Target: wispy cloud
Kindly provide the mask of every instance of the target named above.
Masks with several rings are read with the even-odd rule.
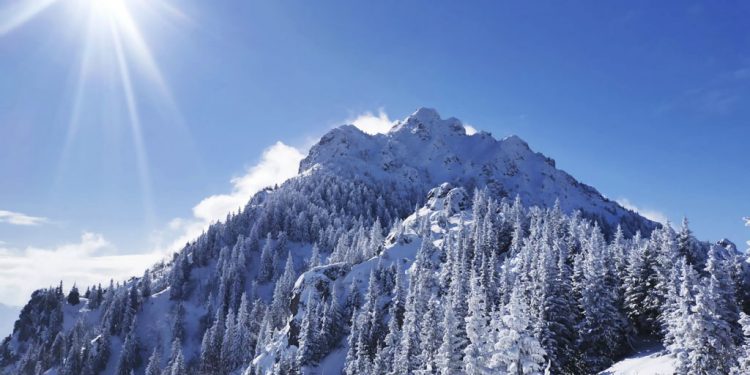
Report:
[[[43,217],[37,217],[28,215],[21,213],[10,211],[4,210],[0,210],[0,223],[5,223],[14,225],[29,226],[33,226],[42,224],[48,221],[48,219]]]
[[[685,95],[686,104],[690,105],[694,108],[710,114],[727,115],[731,113],[740,103],[742,99],[741,93],[732,88],[720,88],[713,87],[690,90]]]
[[[266,187],[280,183],[297,174],[299,165],[304,155],[297,149],[280,142],[278,142],[265,150],[259,163],[251,167],[242,175],[231,180],[233,191],[228,194],[213,195],[204,199],[193,208],[193,214],[197,218],[211,222],[224,218],[226,214],[245,205],[251,196],[256,192]]]
[[[86,232],[82,234],[79,241],[50,248],[29,247],[22,249],[0,247],[0,296],[5,303],[20,306],[24,304],[33,290],[56,284],[61,280],[69,287],[74,283],[83,287],[97,283],[106,283],[109,279],[122,280],[132,276],[139,275],[149,266],[160,258],[160,254],[153,253],[143,254],[119,254],[116,248],[100,234]]]
[[[214,222],[224,220],[229,212],[234,212],[243,207],[255,193],[266,187],[282,183],[298,173],[299,163],[304,157],[307,152],[307,147],[301,148],[290,146],[279,141],[264,150],[258,163],[250,167],[241,175],[231,179],[231,192],[223,194],[212,195],[203,199],[192,208],[192,217],[173,218],[164,229],[153,234],[152,239],[155,248],[162,253],[167,253],[179,250],[186,243],[195,239]],[[377,114],[368,111],[347,119],[345,123],[352,124],[368,134],[386,133],[395,123],[384,110],[380,109]]]
[[[371,135],[388,133],[397,122],[397,120],[391,119],[384,109],[379,109],[377,114],[367,111],[356,116],[346,120],[346,124],[352,124],[364,132]],[[469,124],[463,124],[465,130],[468,135],[476,134],[478,131],[475,127]]]
[[[464,127],[467,135],[472,135],[477,133],[478,131],[475,127],[469,124],[463,124]]]
[[[669,220],[668,216],[664,213],[660,211],[655,209],[638,206],[634,204],[626,198],[621,198],[616,200],[616,202],[625,208],[636,212],[646,218],[659,223],[663,224],[667,224]]]
[[[750,91],[747,84],[750,79],[750,67],[742,67],[738,69],[722,72],[709,81],[698,84],[694,87],[681,93],[674,99],[660,106],[658,112],[682,111],[686,110],[699,112],[710,115],[729,115],[741,108],[747,101]]]
[[[48,248],[32,247],[16,248],[0,242],[0,292],[0,298],[11,304],[21,305],[26,302],[30,293],[37,288],[56,284],[62,279],[67,286],[77,283],[81,286],[107,282],[110,278],[118,280],[141,274],[145,269],[168,253],[179,250],[185,243],[195,239],[211,224],[225,218],[227,214],[243,207],[255,193],[266,187],[282,183],[298,173],[299,163],[306,153],[306,148],[297,148],[278,142],[263,150],[258,162],[246,169],[244,173],[231,179],[229,192],[212,195],[200,200],[192,209],[192,216],[172,219],[162,230],[153,234],[153,250],[148,253],[136,254],[123,254],[101,234],[87,232],[82,234],[79,241]],[[376,114],[366,112],[346,121],[371,134],[388,132],[394,123],[383,109]],[[49,221],[45,218],[31,216],[9,211],[0,211],[0,221],[18,225],[38,225]],[[467,133],[477,132],[473,127],[467,126]]]
[[[225,219],[230,212],[236,212],[245,205],[254,194],[264,188],[281,183],[294,176],[298,173],[299,163],[304,156],[304,152],[281,142],[277,142],[263,151],[260,161],[246,170],[244,174],[231,179],[232,192],[224,194],[217,194],[205,198],[192,208],[192,218],[176,218],[170,221],[166,229],[155,234],[154,240],[157,248],[161,248],[164,253],[178,250],[182,245],[196,238],[211,224],[217,221]]]
[[[390,119],[386,112],[381,108],[376,115],[369,111],[361,114],[353,118],[346,120],[346,122],[355,126],[364,132],[372,135],[386,133],[392,128],[396,121]]]
[[[81,235],[80,241],[49,248],[32,247],[13,248],[0,241],[0,295],[0,299],[10,304],[23,305],[33,290],[56,284],[61,280],[69,287],[73,283],[84,286],[107,282],[111,279],[120,280],[141,274],[144,270],[169,253],[178,250],[187,242],[196,238],[213,222],[224,219],[228,213],[235,212],[246,204],[253,194],[265,187],[280,183],[297,174],[300,160],[304,157],[303,150],[278,142],[264,150],[259,161],[242,174],[230,180],[231,189],[228,193],[211,195],[199,201],[192,209],[192,216],[187,218],[176,218],[170,221],[164,230],[154,234],[152,239],[154,246],[149,253],[123,254],[101,234],[87,232]],[[0,211],[0,221],[20,225],[36,225],[47,222],[47,218],[39,218],[8,211]]]

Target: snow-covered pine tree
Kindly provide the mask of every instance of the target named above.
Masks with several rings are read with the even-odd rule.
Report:
[[[223,312],[223,308],[219,307],[216,311],[214,321],[210,328],[205,332],[201,343],[200,356],[200,367],[202,371],[209,373],[221,373],[223,370],[221,359],[221,351],[225,326],[225,316]]]
[[[227,314],[224,333],[221,348],[221,362],[225,373],[228,373],[240,366],[242,364],[243,356],[243,350],[241,338],[241,333],[237,326],[237,320],[234,312],[231,308]]]
[[[190,265],[188,261],[188,256],[186,251],[178,254],[176,252],[173,258],[173,265],[170,274],[170,298],[173,300],[179,300],[185,298],[187,293],[186,286],[190,273]]]
[[[308,262],[308,269],[311,269],[320,265],[321,265],[321,259],[320,250],[318,245],[317,243],[313,245],[309,261]]]
[[[543,373],[546,363],[545,358],[546,354],[540,343],[532,334],[528,310],[519,290],[515,290],[511,295],[508,305],[504,307],[501,315],[492,320],[492,327],[490,331],[494,338],[489,366],[497,373],[539,375]]]
[[[62,365],[61,372],[60,370],[61,375],[73,375],[80,374],[83,370],[83,365],[82,360],[80,356],[80,347],[76,346],[71,346],[68,351],[68,353]],[[30,352],[27,356],[25,362],[23,359],[19,365],[20,369],[25,369],[29,365],[31,358],[32,353]],[[121,375],[119,362],[116,374]],[[124,374],[129,375],[129,371]]]
[[[137,324],[137,319],[134,318],[129,328],[129,331],[122,346],[116,369],[116,375],[130,375],[132,371],[136,369],[140,364],[139,346],[138,337],[135,328]]]
[[[95,350],[91,360],[93,372],[101,372],[105,369],[110,358],[111,352],[111,337],[108,330],[103,330],[96,339],[94,339],[95,347],[94,345]]]
[[[443,329],[440,324],[444,314],[437,296],[433,294],[430,299],[427,305],[427,310],[424,315],[421,323],[420,336],[420,347],[419,352],[422,368],[414,373],[425,375],[437,373],[440,369],[437,358],[443,337]]]
[[[625,280],[625,306],[627,314],[639,334],[650,335],[658,333],[658,325],[659,307],[652,291],[656,289],[658,281],[655,269],[656,265],[656,253],[649,241],[634,241],[634,246],[630,252],[628,258],[627,275]]]
[[[321,349],[325,348],[324,352],[338,345],[345,331],[344,330],[343,324],[346,314],[346,310],[343,305],[342,299],[340,293],[336,287],[334,287],[331,292],[330,299],[326,305],[324,311],[321,324]]]
[[[240,354],[238,358],[239,363],[245,363],[251,360],[248,348],[254,348],[257,331],[254,330],[254,325],[257,323],[253,321],[253,315],[251,315],[250,304],[247,294],[243,293],[240,300],[240,305],[237,312],[236,335],[236,345],[240,348]],[[259,319],[259,317],[255,317],[255,319]]]
[[[273,252],[273,257],[272,261],[273,267],[273,280],[276,280],[284,274],[285,268],[282,272],[281,263],[283,258],[282,257],[289,252],[287,248],[289,239],[287,233],[284,231],[280,231],[277,235],[276,243]]]
[[[435,359],[437,366],[437,372],[441,375],[448,375],[460,373],[463,367],[462,358],[462,350],[464,349],[462,339],[459,333],[460,328],[458,320],[455,315],[452,301],[452,297],[447,297],[447,302],[443,310],[442,324],[443,330],[443,336]]]
[[[152,292],[152,286],[151,275],[149,271],[150,270],[146,270],[141,278],[139,282],[140,294],[143,299],[150,297]]]
[[[750,373],[750,316],[741,311],[740,325],[741,324],[743,331],[744,340],[739,352],[737,363],[731,370],[730,375],[742,375]]]
[[[371,368],[378,348],[386,334],[383,319],[383,313],[380,302],[383,295],[382,286],[382,281],[378,275],[382,274],[382,269],[378,267],[373,268],[370,275],[367,292],[365,296],[365,302],[361,311],[366,315],[362,316],[364,328],[361,334],[363,346],[359,350],[360,354],[367,363],[367,367]]]
[[[684,346],[688,349],[686,365],[680,369],[688,369],[687,373],[702,374],[727,374],[737,358],[730,325],[721,318],[720,308],[717,302],[721,297],[715,294],[715,290],[709,286],[698,284],[696,291],[695,302],[687,321],[688,331],[684,338]]]
[[[463,363],[465,372],[470,375],[493,374],[495,370],[489,367],[492,353],[491,348],[492,343],[488,343],[489,322],[490,320],[487,312],[484,292],[481,289],[481,285],[480,277],[476,275],[476,271],[472,271],[470,294],[468,298],[468,313],[466,317],[466,331],[469,342],[464,350]]]
[[[293,258],[290,251],[287,257],[283,273],[281,275],[278,279],[275,286],[272,301],[269,312],[271,315],[271,321],[274,328],[279,328],[282,326],[289,314],[289,299],[297,277],[294,268]]]
[[[159,347],[153,349],[151,356],[149,358],[147,365],[145,369],[145,375],[162,375],[162,370],[161,357]]]
[[[185,315],[185,309],[183,303],[179,302],[175,307],[175,310],[173,316],[172,331],[171,329],[173,339],[178,338],[181,340],[185,339],[185,321],[184,323]]]
[[[564,239],[556,236],[564,233],[557,231],[550,232],[552,242],[549,246],[552,258],[549,262],[545,262],[547,268],[545,280],[547,279],[546,292],[543,296],[539,340],[546,352],[550,370],[554,373],[575,373],[575,365],[573,359],[575,355],[576,332],[577,308],[572,286],[572,273],[567,245]]]
[[[366,247],[362,258],[365,260],[377,255],[382,251],[384,239],[383,234],[383,229],[379,218],[376,218],[375,222],[370,229]]]
[[[378,349],[374,362],[374,369],[377,369],[376,373],[387,374],[395,374],[394,369],[394,363],[401,339],[401,324],[403,323],[404,307],[404,298],[402,276],[403,272],[399,264],[397,263],[393,288],[388,314],[389,318],[386,335],[383,342]]]
[[[183,354],[181,349],[174,354],[174,358],[171,362],[168,369],[169,371],[169,375],[184,375],[188,374],[184,360]]]
[[[664,342],[667,348],[676,359],[677,366],[677,370],[682,373],[687,373],[690,368],[690,362],[689,357],[691,349],[687,344],[691,328],[689,324],[695,300],[695,291],[699,281],[697,273],[683,255],[676,266],[677,270],[673,273],[677,279],[675,283],[680,285],[671,292],[668,299],[668,303],[672,305],[667,313],[665,322],[666,332]]]
[[[300,327],[299,340],[299,348],[297,352],[297,361],[301,367],[312,363],[318,357],[319,343],[319,339],[321,336],[318,325],[318,320],[320,317],[316,315],[318,311],[317,299],[313,297],[312,292],[308,291],[306,299],[307,303],[305,307]]]
[[[582,270],[582,284],[580,306],[583,316],[579,326],[580,335],[578,345],[580,351],[584,356],[585,364],[589,372],[596,372],[604,369],[611,364],[615,356],[621,353],[624,342],[621,340],[625,333],[625,319],[617,304],[617,294],[607,282],[607,273],[605,245],[604,237],[596,224],[584,242]]]
[[[401,330],[402,332],[398,348],[395,355],[393,373],[412,373],[421,367],[419,360],[419,331],[418,322],[422,317],[423,310],[419,307],[426,302],[419,300],[423,298],[422,291],[418,288],[419,267],[414,263],[412,270],[416,271],[411,275],[409,291],[405,299],[404,317]]]
[[[676,234],[668,221],[667,224],[653,232],[650,241],[655,247],[656,253],[655,273],[657,281],[655,289],[650,291],[658,314],[658,335],[663,336],[665,332],[665,327],[661,324],[664,320],[660,317],[665,314],[668,307],[667,300],[670,289],[674,287],[674,278],[672,274],[674,266],[679,259],[679,255],[677,247]]]
[[[273,241],[270,231],[266,237],[264,245],[261,252],[259,269],[258,274],[258,282],[266,282],[270,281],[273,277],[274,273],[274,250]]]
[[[76,285],[74,284],[69,293],[66,300],[67,300],[68,304],[69,304],[74,306],[79,304],[80,302],[80,296],[79,291]]]
[[[723,254],[719,247],[714,245],[709,249],[708,258],[705,269],[709,274],[708,285],[710,296],[716,307],[717,318],[721,320],[730,327],[732,339],[736,345],[741,342],[742,334],[742,330],[739,322],[739,307],[737,301],[736,285],[733,280],[730,268],[731,264],[726,258],[732,255]]]
[[[355,307],[354,311],[352,313],[350,329],[349,335],[347,339],[347,344],[348,348],[344,363],[343,374],[348,375],[355,375],[359,373],[363,370],[362,357],[359,352],[361,337],[361,319],[358,319],[360,313],[359,309]]]
[[[701,267],[705,264],[706,258],[706,254],[701,252],[701,250],[695,239],[689,226],[689,221],[687,217],[684,217],[681,224],[680,230],[677,234],[676,238],[678,255],[686,257],[688,262],[695,267]]]

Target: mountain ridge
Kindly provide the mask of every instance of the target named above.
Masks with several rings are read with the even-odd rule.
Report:
[[[375,272],[383,291],[372,313],[382,317],[391,316],[385,311],[400,292],[394,291],[394,278],[403,278],[406,289],[412,277],[446,288],[453,263],[464,257],[465,267],[494,271],[506,279],[520,271],[502,269],[507,258],[515,268],[531,267],[516,258],[539,244],[540,225],[545,220],[558,227],[548,232],[569,236],[565,245],[582,252],[588,235],[603,244],[605,234],[636,249],[653,230],[658,240],[674,235],[671,228],[660,226],[604,198],[598,191],[556,168],[554,160],[532,150],[520,137],[511,136],[498,140],[485,131],[469,135],[457,118],[442,119],[435,110],[421,109],[393,126],[387,134],[368,135],[351,125],[340,126],[325,134],[300,164],[299,174],[278,186],[256,193],[242,211],[210,226],[206,232],[175,253],[172,259],[147,269],[142,277],[104,287],[89,287],[76,305],[58,288],[37,291],[22,312],[17,331],[0,345],[0,373],[31,373],[38,367],[57,369],[60,375],[85,373],[82,365],[91,366],[90,373],[146,372],[146,356],[152,368],[169,368],[174,374],[199,373],[289,373],[295,365],[312,372],[341,371],[353,347],[350,322],[373,285],[370,280]],[[328,322],[316,329],[327,330],[317,354],[305,345],[313,314]],[[696,246],[695,262],[705,264],[705,245]],[[506,295],[493,301],[498,309],[511,297],[506,284]],[[571,264],[581,261],[583,255],[568,260]]]
[[[499,140],[483,130],[469,136],[460,120],[454,118],[442,119],[435,109],[420,108],[404,120],[397,121],[386,134],[368,135],[352,125],[346,125],[333,129],[321,138],[300,163],[300,173],[322,168],[340,176],[392,181],[399,185],[422,185],[419,193],[423,194],[445,181],[469,189],[487,187],[495,196],[512,199],[518,194],[525,204],[550,207],[559,199],[563,210],[569,213],[579,209],[587,216],[601,222],[610,235],[620,223],[628,236],[632,236],[638,231],[648,235],[658,224],[605,197],[596,189],[577,180],[567,172],[557,169],[554,159],[533,151],[523,139],[513,134]]]

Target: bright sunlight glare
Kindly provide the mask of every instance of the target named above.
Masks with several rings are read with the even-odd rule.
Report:
[[[146,219],[151,222],[154,218],[147,150],[143,138],[142,124],[139,112],[139,97],[133,79],[143,79],[155,88],[166,113],[170,114],[177,125],[181,125],[181,117],[172,97],[170,89],[163,76],[137,21],[138,15],[145,11],[165,17],[179,18],[182,22],[187,19],[183,13],[163,0],[20,0],[0,10],[0,38],[19,29],[50,8],[64,7],[86,20],[85,27],[80,28],[82,45],[80,52],[80,64],[74,71],[75,76],[70,118],[60,160],[64,164],[76,137],[83,114],[95,108],[85,108],[83,97],[89,95],[98,95],[98,92],[86,92],[92,87],[89,83],[94,76],[111,71],[116,71],[118,96],[126,110],[125,123],[129,124],[134,154],[134,161],[137,169]],[[106,65],[93,63],[105,55]],[[120,114],[105,114],[111,117]],[[102,121],[110,123],[117,121]]]

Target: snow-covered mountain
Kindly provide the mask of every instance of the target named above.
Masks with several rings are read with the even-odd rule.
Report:
[[[445,181],[468,190],[487,187],[494,196],[513,199],[517,194],[525,204],[551,207],[557,199],[565,212],[580,210],[587,216],[609,225],[608,231],[621,223],[626,234],[632,235],[638,230],[648,234],[656,225],[603,196],[595,189],[578,181],[564,171],[557,169],[553,159],[532,151],[527,143],[516,135],[497,140],[484,131],[469,136],[461,122],[454,118],[442,119],[434,109],[421,108],[407,118],[399,122],[386,134],[368,135],[352,125],[339,127],[326,134],[301,163],[300,172],[318,168],[348,178],[391,182],[396,190],[404,190],[421,186],[421,194]]]
[[[340,374],[506,374],[582,374],[599,372],[630,353],[635,338],[658,339],[676,360],[674,369],[702,366],[722,373],[744,365],[735,359],[750,358],[750,347],[743,346],[742,327],[750,328],[750,319],[740,321],[740,309],[750,307],[750,270],[744,257],[726,243],[714,245],[695,240],[685,222],[678,233],[626,210],[557,168],[553,160],[533,151],[516,136],[498,140],[486,133],[468,135],[458,119],[443,119],[432,109],[420,109],[384,134],[369,135],[349,125],[330,130],[300,163],[300,173],[280,186],[256,193],[243,210],[214,225],[167,260],[148,268],[140,278],[64,292],[63,286],[36,291],[23,309],[13,334],[0,344],[0,374]]]

